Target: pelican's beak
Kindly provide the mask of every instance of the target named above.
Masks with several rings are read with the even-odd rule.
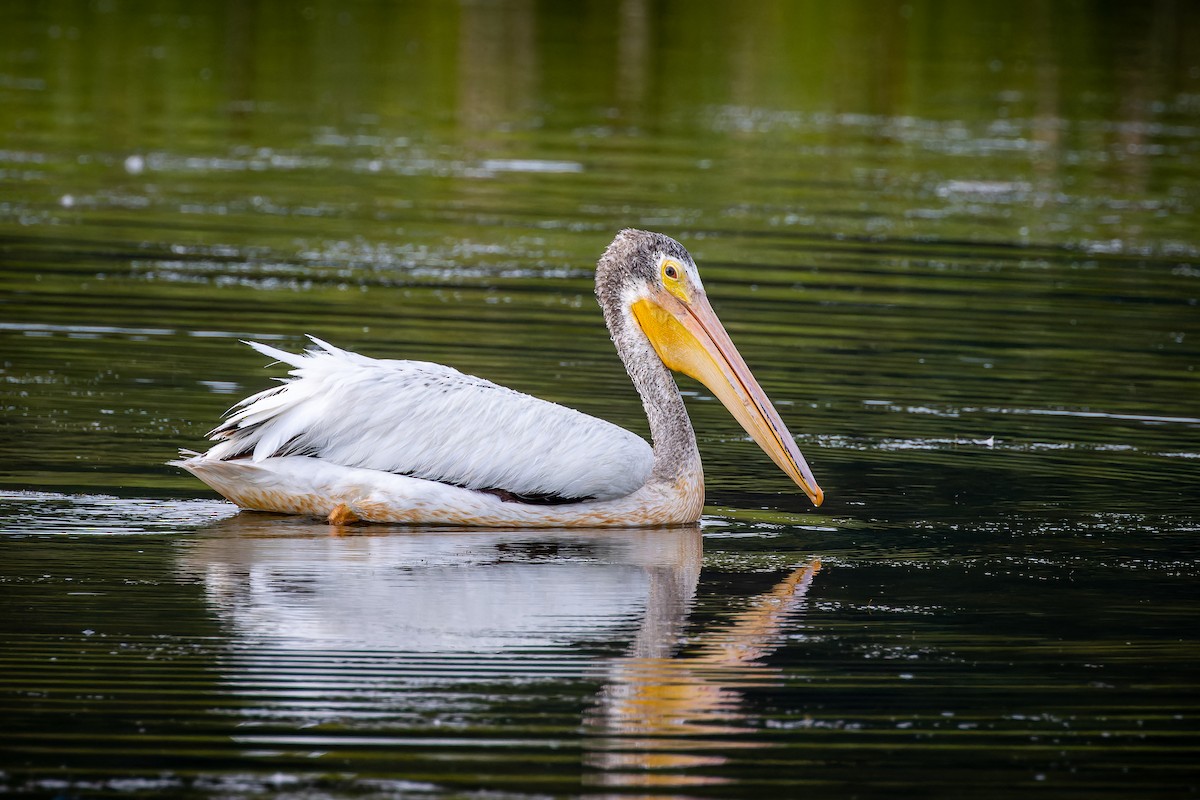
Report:
[[[702,292],[685,299],[660,288],[649,296],[638,299],[631,305],[634,316],[666,366],[700,381],[718,398],[771,459],[802,489],[817,507],[823,503],[823,494],[793,438],[740,355]]]

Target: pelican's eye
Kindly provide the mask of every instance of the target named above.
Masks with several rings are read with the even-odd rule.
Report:
[[[690,302],[689,293],[684,281],[684,269],[680,262],[672,258],[664,257],[660,264],[663,286],[667,291],[685,303]]]

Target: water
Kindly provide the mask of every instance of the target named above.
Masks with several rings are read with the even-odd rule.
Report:
[[[34,796],[665,796],[1172,796],[1197,792],[1197,631],[1200,300],[1200,15],[1188,4],[687,4],[228,4],[68,2],[0,4],[0,790]],[[229,405],[277,375],[238,338],[299,347],[306,332],[374,356],[437,360],[647,432],[591,295],[591,267],[615,231],[630,224],[673,234],[696,256],[715,308],[803,448],[828,498],[815,512],[701,386],[681,378],[705,462],[709,501],[700,529],[545,532],[360,528],[339,536],[311,520],[240,514],[165,461],[202,438]]]

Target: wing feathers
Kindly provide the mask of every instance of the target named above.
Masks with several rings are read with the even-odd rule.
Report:
[[[653,463],[652,450],[644,440],[609,423],[556,404],[540,400],[441,365],[424,362],[370,359],[311,337],[314,347],[299,355],[259,343],[246,342],[260,353],[292,367],[284,384],[253,395],[233,407],[225,422],[210,434],[218,443],[208,451],[208,458],[226,459],[250,455],[256,462],[275,456],[303,453],[346,466],[375,469],[520,496],[536,496],[609,499],[634,492],[648,479]]]
[[[269,345],[255,341],[241,340],[243,344],[248,345],[260,353],[273,359],[279,362],[288,364],[294,367],[298,367],[302,365],[305,355],[300,355],[292,354]]]

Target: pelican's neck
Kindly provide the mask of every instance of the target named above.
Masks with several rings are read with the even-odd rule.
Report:
[[[673,377],[633,318],[627,302],[604,305],[605,317],[616,349],[641,399],[649,423],[654,455],[654,465],[650,480],[674,484],[703,475],[695,435],[682,398]]]

